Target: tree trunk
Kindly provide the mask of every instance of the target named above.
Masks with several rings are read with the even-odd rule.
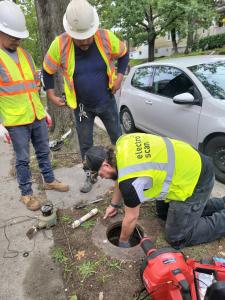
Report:
[[[191,51],[192,51],[192,50],[194,39],[193,40],[194,34],[194,20],[191,18],[189,18],[188,22],[188,26],[187,41],[186,48],[184,53],[187,54]]]
[[[156,36],[155,34],[150,36],[149,35],[148,44],[148,62],[154,61],[154,57],[155,43]]]
[[[171,36],[173,48],[173,52],[176,53],[178,53],[178,48],[176,38],[176,30],[174,27],[171,31]]]
[[[37,14],[39,31],[43,58],[46,53],[51,43],[57,35],[61,34],[64,30],[62,24],[64,14],[67,6],[70,0],[35,0],[35,6]],[[48,101],[49,112],[53,120],[53,129],[52,127],[53,134],[53,138],[58,138],[70,128],[74,131],[74,118],[73,111],[67,107],[58,107]],[[58,74],[54,76],[55,78],[55,91],[57,95],[61,96],[63,92],[63,83],[61,75]],[[75,135],[76,141],[77,139]]]

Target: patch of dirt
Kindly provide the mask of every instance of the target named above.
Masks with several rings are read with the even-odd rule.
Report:
[[[133,261],[118,260],[110,257],[100,249],[96,247],[92,240],[92,232],[96,222],[103,222],[102,218],[111,196],[108,194],[104,196],[104,201],[94,206],[90,205],[83,209],[71,210],[60,210],[59,214],[60,221],[54,229],[53,232],[55,242],[55,246],[52,252],[52,257],[54,257],[54,251],[59,250],[63,252],[62,256],[65,256],[65,260],[60,262],[54,258],[60,265],[68,300],[75,294],[78,300],[134,300],[141,299],[146,295],[145,291],[140,294],[140,292],[143,288],[142,282],[140,278],[140,269],[143,260],[143,256]],[[145,234],[152,238],[157,248],[169,246],[164,237],[164,229],[165,223],[156,217],[154,203],[144,205],[141,210],[140,222],[145,223]],[[183,249],[183,253],[188,256],[197,260],[203,259],[209,259],[213,256],[225,257],[225,238],[211,243]],[[99,213],[91,219],[85,222],[78,228],[72,229],[70,225],[71,219],[78,219],[83,215],[90,211],[93,207],[98,207]],[[149,296],[144,299],[151,299]]]
[[[83,209],[71,210],[60,210],[59,215],[60,222],[54,227],[53,232],[55,246],[52,252],[53,259],[60,264],[62,275],[64,279],[65,289],[69,300],[75,294],[78,300],[93,300],[97,299],[112,300],[121,299],[126,300],[137,299],[137,295],[143,289],[139,274],[140,272],[141,258],[136,261],[127,261],[114,259],[108,256],[101,250],[95,246],[92,240],[92,232],[96,222],[102,222],[104,212],[108,202],[109,196],[104,196],[104,201],[100,204],[94,206],[90,205]],[[71,218],[74,220],[79,218],[88,212],[94,207],[98,208],[99,213],[94,217],[75,229],[71,229],[70,222]],[[61,260],[57,257],[57,252],[61,251],[61,256],[65,258]]]

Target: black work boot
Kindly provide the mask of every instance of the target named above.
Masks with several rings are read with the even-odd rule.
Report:
[[[86,172],[86,177],[85,181],[83,185],[80,189],[80,192],[85,193],[87,193],[91,191],[93,184],[97,181],[97,177],[92,175],[91,171],[86,171],[85,174]]]

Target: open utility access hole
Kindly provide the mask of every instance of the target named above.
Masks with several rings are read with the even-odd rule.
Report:
[[[111,243],[116,246],[118,247],[118,244],[121,231],[122,222],[117,222],[109,227],[107,231],[107,237],[110,242]],[[144,235],[143,229],[138,225],[136,225],[136,227],[134,231],[129,240],[131,247],[133,247],[139,244],[141,240],[141,239]],[[140,232],[141,236],[140,238],[140,236],[139,234]]]

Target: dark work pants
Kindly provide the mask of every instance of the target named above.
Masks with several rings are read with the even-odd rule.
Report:
[[[87,150],[93,146],[93,132],[94,120],[96,116],[100,118],[104,125],[107,131],[110,138],[112,144],[115,144],[117,140],[120,136],[122,134],[121,130],[116,102],[113,95],[110,102],[107,106],[89,110],[84,107],[85,112],[86,111],[88,118],[83,118],[80,123],[79,111],[79,107],[74,111],[76,122],[76,128],[78,136],[80,148],[82,159],[84,159],[84,156]]]
[[[166,220],[165,234],[167,240],[173,247],[178,249],[186,246],[190,246],[212,241],[225,236],[225,219],[224,198],[209,198],[214,184],[214,177],[209,184],[200,188],[196,188],[192,196],[185,201],[172,201],[169,203],[157,200],[156,205],[158,216]]]
[[[46,120],[45,117],[42,121],[36,120],[31,124],[20,126],[7,127],[11,138],[16,157],[16,172],[20,190],[22,195],[30,195],[33,193],[32,188],[32,183],[31,174],[29,166],[30,161],[29,154],[30,141],[32,142],[40,169],[45,181],[49,183],[54,181],[54,176],[49,157],[50,150],[49,145],[48,132],[46,124]]]

